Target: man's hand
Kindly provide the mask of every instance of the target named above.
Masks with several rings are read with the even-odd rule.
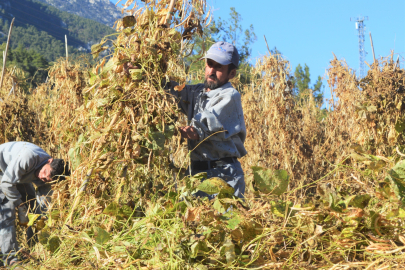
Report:
[[[125,73],[125,74],[129,75],[129,70],[134,69],[141,69],[138,67],[133,65],[132,63],[128,62],[123,65],[123,70]]]
[[[181,134],[181,137],[193,140],[198,140],[199,138],[199,136],[195,128],[191,126],[186,126],[184,127],[179,127],[178,129]]]
[[[126,62],[123,66],[123,69],[124,73],[128,75],[130,74],[129,70],[134,69],[140,69],[140,67],[136,66],[135,67],[131,62],[133,62],[135,62],[136,58],[135,55],[131,55],[131,60],[132,61],[130,62]]]

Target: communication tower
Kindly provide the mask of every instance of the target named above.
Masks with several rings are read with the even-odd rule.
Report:
[[[360,17],[350,19],[351,21],[355,21],[356,30],[358,31],[359,45],[359,75],[358,73],[359,78],[363,78],[364,77],[366,72],[365,65],[365,58],[367,53],[366,53],[364,45],[365,39],[365,26],[364,21],[368,20],[368,16],[358,16]]]

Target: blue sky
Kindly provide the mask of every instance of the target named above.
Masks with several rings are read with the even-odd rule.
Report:
[[[394,58],[400,55],[401,67],[405,66],[405,0],[342,0],[338,1],[318,0],[311,0],[307,1],[297,0],[272,1],[267,0],[207,0],[208,5],[213,9],[214,19],[220,17],[224,19],[229,18],[230,7],[234,7],[243,19],[242,24],[245,29],[252,23],[258,40],[253,44],[251,63],[255,63],[255,59],[267,53],[267,48],[263,36],[265,35],[271,49],[276,46],[290,62],[293,71],[298,64],[309,66],[311,75],[311,83],[315,83],[317,76],[324,76],[326,71],[333,56],[332,52],[340,59],[344,59],[352,69],[359,70],[359,55],[357,31],[355,27],[355,23],[350,21],[350,17],[367,16],[365,38],[366,61],[371,64],[373,57],[370,43],[369,32],[372,34],[376,57],[387,56],[394,50]],[[330,98],[329,88],[325,87],[325,97]],[[328,84],[325,79],[324,85]],[[116,0],[111,0],[114,4]]]

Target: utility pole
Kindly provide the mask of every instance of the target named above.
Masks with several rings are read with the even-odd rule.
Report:
[[[356,30],[358,30],[359,46],[359,71],[358,76],[359,78],[363,78],[365,76],[366,72],[365,61],[365,57],[367,53],[365,50],[364,44],[365,40],[365,26],[364,21],[368,20],[368,16],[358,16],[360,17],[350,19],[351,21],[355,21]]]

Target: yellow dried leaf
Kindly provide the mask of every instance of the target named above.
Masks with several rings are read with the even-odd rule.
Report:
[[[161,9],[163,10],[159,10],[157,14],[157,16],[166,16],[169,11],[169,9]]]
[[[174,90],[179,91],[179,92],[183,90],[185,86],[185,83],[181,84],[183,85],[178,85],[174,87]]]
[[[192,208],[188,208],[185,214],[184,219],[186,221],[199,221],[200,219],[200,214],[202,210],[202,209],[198,207],[194,207]]]
[[[123,71],[123,65],[118,65],[116,66],[114,71],[117,73],[119,73]]]
[[[101,70],[103,68],[106,62],[106,61],[105,57],[100,64],[99,67]]]

